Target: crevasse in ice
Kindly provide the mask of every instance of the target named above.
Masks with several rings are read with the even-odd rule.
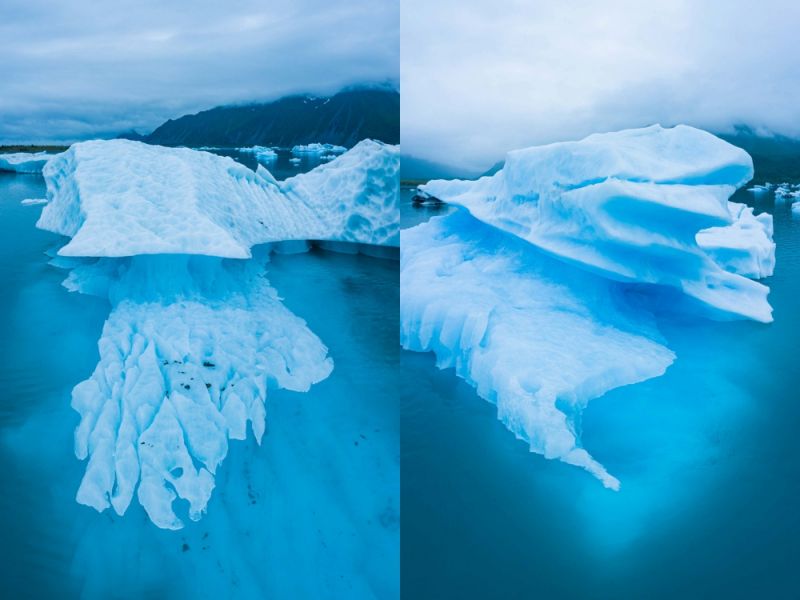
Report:
[[[161,528],[178,529],[184,525],[173,504],[178,497],[188,502],[188,517],[196,521],[203,515],[214,486],[214,473],[227,453],[228,439],[244,439],[249,428],[259,442],[265,430],[265,402],[269,387],[305,391],[331,374],[333,363],[323,342],[296,316],[287,309],[264,276],[271,250],[291,251],[308,245],[283,240],[324,240],[390,244],[397,227],[397,149],[367,140],[330,164],[280,183],[261,167],[255,174],[228,159],[187,149],[168,149],[119,140],[78,143],[44,169],[49,198],[37,226],[72,237],[53,259],[53,265],[70,271],[63,285],[71,290],[107,298],[112,306],[98,345],[100,358],[93,375],[73,388],[72,406],[82,416],[74,438],[76,455],[89,461],[76,500],[100,511],[112,507],[121,516],[135,495],[153,522]]]
[[[440,367],[451,367],[498,407],[498,417],[535,452],[585,468],[615,490],[620,483],[581,446],[576,418],[587,402],[611,389],[661,375],[675,358],[657,331],[656,317],[667,310],[720,319],[747,318],[766,322],[771,320],[767,286],[752,280],[771,275],[775,260],[771,217],[727,199],[752,177],[752,160],[743,151],[703,131],[684,126],[669,129],[654,127],[590,136],[582,141],[548,145],[509,153],[503,170],[475,181],[431,181],[421,191],[463,208],[454,214],[436,219],[401,233],[401,340],[406,349],[435,352]]]

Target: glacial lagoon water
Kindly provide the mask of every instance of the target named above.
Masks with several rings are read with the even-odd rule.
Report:
[[[291,311],[303,318],[328,347],[336,367],[332,375],[305,394],[273,389],[267,398],[267,433],[260,447],[251,439],[231,442],[228,456],[217,471],[216,488],[203,519],[176,532],[156,529],[135,500],[123,517],[77,504],[74,498],[86,464],[74,458],[72,433],[79,417],[69,406],[71,387],[91,374],[98,360],[97,341],[110,306],[97,298],[68,292],[61,284],[66,273],[48,265],[48,252],[64,240],[34,227],[42,206],[21,206],[20,200],[46,196],[42,177],[0,173],[0,436],[0,463],[3,473],[0,514],[0,598],[130,598],[397,597],[399,576],[399,448],[397,315],[397,262],[314,250],[299,255],[274,255],[265,267],[268,278]]]
[[[800,455],[795,438],[800,427],[800,220],[770,194],[757,197],[741,190],[734,199],[774,214],[777,269],[768,280],[775,321],[768,325],[746,322],[713,322],[690,319],[660,321],[659,327],[678,358],[664,376],[613,391],[591,402],[580,424],[584,446],[622,482],[620,492],[609,491],[583,470],[533,454],[496,419],[496,410],[450,370],[436,370],[432,354],[401,352],[402,506],[402,592],[408,598],[674,599],[715,598],[800,598],[800,514]],[[449,207],[413,206],[410,190],[403,190],[401,220],[404,228],[453,210]]]

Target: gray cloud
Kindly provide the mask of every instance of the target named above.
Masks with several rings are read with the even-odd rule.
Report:
[[[352,83],[399,80],[399,0],[353,0],[343,3],[320,0],[297,0],[282,3],[250,0],[237,2],[127,0],[100,3],[89,0],[66,2],[3,0],[0,11],[0,142],[59,141],[113,134],[132,127],[147,132],[168,118],[225,103],[268,100],[293,92],[329,93]]]
[[[533,144],[576,138],[595,132],[660,123],[668,125],[682,122],[721,132],[731,130],[735,124],[747,124],[761,131],[800,137],[800,53],[797,48],[800,28],[800,2],[764,0],[757,3],[741,0],[586,1],[536,0],[439,0],[402,0],[402,141],[405,153],[477,169],[485,168],[503,156],[507,150]]]

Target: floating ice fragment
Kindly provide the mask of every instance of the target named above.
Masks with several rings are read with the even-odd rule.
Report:
[[[332,155],[341,154],[347,151],[346,147],[329,144],[313,143],[306,145],[295,145],[291,150],[292,155],[304,155],[308,154],[317,155],[324,155],[322,154]]]

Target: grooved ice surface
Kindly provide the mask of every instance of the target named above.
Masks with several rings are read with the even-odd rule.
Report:
[[[184,148],[166,148],[125,140],[81,142],[48,163],[43,173],[48,185],[48,202],[36,226],[73,238],[58,253],[63,256],[131,256],[141,254],[198,254],[234,258],[248,258],[253,245],[286,240],[328,240],[380,245],[397,245],[399,149],[366,139],[341,157],[317,168],[325,173],[302,174],[279,183],[263,166],[255,173],[229,158]]]
[[[190,256],[140,256],[127,259],[105,259],[75,267],[64,284],[70,289],[109,297],[113,306],[99,342],[100,361],[91,378],[74,387],[72,405],[82,418],[75,437],[77,457],[90,459],[76,499],[101,511],[112,505],[119,515],[126,511],[138,482],[138,498],[155,525],[173,530],[183,525],[171,508],[177,496],[190,502],[189,517],[199,520],[214,487],[214,472],[227,453],[227,439],[245,439],[248,424],[259,442],[265,427],[265,402],[268,386],[303,391],[328,376],[333,367],[325,346],[300,319],[285,308],[262,274],[267,257],[266,249],[251,261],[228,261],[214,257]]]
[[[63,284],[70,290],[109,299],[111,310],[98,344],[100,359],[93,374],[73,389],[72,406],[82,416],[74,438],[76,455],[89,461],[76,500],[101,511],[111,507],[122,516],[135,495],[157,527],[179,529],[184,523],[176,512],[176,499],[187,501],[189,519],[200,519],[213,492],[215,471],[228,453],[228,439],[245,439],[249,428],[258,442],[265,431],[265,399],[270,387],[304,392],[330,374],[334,365],[323,342],[284,306],[265,276],[271,250],[292,251],[307,249],[306,239],[397,245],[397,148],[366,140],[328,165],[279,183],[262,167],[255,173],[226,158],[186,149],[167,149],[124,140],[84,142],[73,146],[44,169],[49,196],[37,226],[72,237],[51,263],[70,272]]]
[[[499,419],[535,452],[585,468],[614,490],[620,483],[581,446],[577,417],[589,401],[612,389],[661,375],[676,357],[658,333],[657,321],[663,314],[681,312],[697,317],[771,319],[767,287],[751,279],[771,275],[775,262],[771,217],[727,199],[752,176],[752,161],[746,153],[702,131],[682,126],[671,129],[657,127],[591,136],[584,140],[511,152],[502,171],[476,181],[431,181],[421,190],[463,209],[401,232],[401,342],[406,349],[435,352],[440,368],[453,367],[458,375],[476,387],[479,395],[497,405]]]
[[[444,201],[462,206],[478,219],[511,233],[562,259],[616,280],[657,284],[678,288],[721,317],[745,317],[763,321],[772,320],[767,287],[748,278],[770,275],[775,262],[770,216],[755,217],[742,205],[727,201],[734,191],[753,177],[752,161],[747,153],[704,131],[685,126],[671,128],[653,127],[590,136],[581,141],[552,144],[508,153],[504,168],[493,176],[474,181],[431,181],[420,189]],[[700,232],[713,228],[713,232],[698,236]]]

